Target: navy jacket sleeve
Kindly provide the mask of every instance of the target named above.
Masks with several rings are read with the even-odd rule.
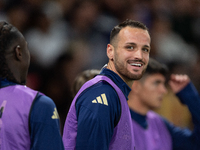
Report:
[[[118,96],[116,92],[109,84],[105,82],[102,82],[92,86],[89,91],[86,89],[83,94],[78,97],[76,104],[76,109],[78,124],[76,144],[76,150],[108,150],[110,141],[113,135],[114,128],[116,124],[117,124],[120,117],[120,102]]]
[[[173,149],[176,150],[200,150],[200,99],[199,95],[197,91],[192,83],[189,83],[184,89],[178,93],[177,94],[178,98],[180,99],[183,104],[187,105],[189,110],[190,110],[192,117],[194,126],[194,130],[192,131],[188,129],[184,129],[177,127],[176,127],[167,121],[165,119],[165,122],[172,136],[173,144]]]
[[[59,117],[54,103],[53,100],[46,96],[38,94],[32,106],[30,114],[30,126],[31,146],[31,150],[64,150],[64,148],[60,132]]]

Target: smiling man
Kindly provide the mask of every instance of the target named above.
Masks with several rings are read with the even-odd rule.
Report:
[[[108,63],[95,78],[85,83],[78,92],[73,101],[66,119],[63,135],[63,139],[65,150],[73,149],[80,150],[125,150],[134,150],[135,147],[134,138],[130,113],[127,102],[129,91],[130,93],[133,81],[141,78],[147,66],[149,60],[150,46],[150,35],[145,25],[139,22],[131,20],[126,20],[112,29],[110,37],[110,44],[107,45],[107,55],[109,59]]]

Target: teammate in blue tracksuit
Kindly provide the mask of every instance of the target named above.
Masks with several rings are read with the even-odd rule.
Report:
[[[65,122],[63,136],[63,143],[66,150],[72,149],[81,150],[109,150],[125,149],[130,150],[134,149],[134,137],[131,122],[131,118],[127,102],[127,97],[131,89],[130,88],[134,79],[140,79],[148,64],[150,49],[150,37],[147,28],[142,24],[136,21],[131,20],[127,20],[118,25],[111,31],[110,42],[107,47],[107,55],[109,59],[108,65],[104,67],[100,74],[95,77],[94,79],[90,80],[83,85],[75,97],[69,111]]]
[[[106,82],[101,82],[92,86],[92,88],[90,91],[89,89],[84,91],[84,97],[80,97],[77,102],[76,105],[76,114],[80,115],[77,118],[80,123],[78,126],[78,130],[83,134],[77,136],[77,147],[81,147],[85,146],[89,143],[92,150],[92,147],[100,147],[103,149],[107,149],[109,142],[113,136],[114,128],[118,123],[119,119],[120,119],[121,109],[119,98],[117,94],[113,88],[110,88],[110,85]],[[116,85],[120,88],[126,97],[127,101],[128,94],[130,91],[130,89],[118,75],[108,69],[104,68],[100,74],[108,77],[113,80]],[[103,94],[104,92],[108,101],[108,106],[104,104],[100,104],[99,102],[95,105],[96,104],[91,102]],[[88,118],[92,118],[97,118],[102,125],[98,125],[98,123],[96,119],[85,119]],[[93,131],[88,132],[89,130],[90,129]],[[108,93],[112,93],[112,95],[110,94]],[[82,109],[85,108],[87,109]],[[90,113],[93,112],[92,114]]]
[[[140,80],[134,82],[132,86],[132,90],[129,95],[128,103],[130,108],[134,131],[135,137],[136,149],[143,150],[155,150],[159,149],[166,150],[199,150],[200,148],[200,99],[199,95],[193,84],[190,81],[187,75],[171,75],[169,82],[169,84],[172,90],[178,97],[183,104],[187,105],[191,113],[193,120],[194,126],[194,130],[192,131],[186,128],[185,129],[175,126],[171,123],[153,111],[152,110],[160,107],[164,94],[166,94],[167,90],[165,86],[165,83],[167,71],[165,67],[154,59],[150,59],[146,71],[143,76]]]
[[[29,51],[27,47],[27,43],[23,36],[18,29],[6,22],[2,21],[0,23],[0,149],[5,150],[47,150],[62,150],[64,149],[60,132],[59,117],[53,100],[43,94],[29,88],[25,86],[28,69],[30,62],[30,55]]]

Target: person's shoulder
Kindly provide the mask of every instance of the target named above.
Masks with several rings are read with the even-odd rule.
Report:
[[[154,122],[154,124],[160,123],[161,122],[167,124],[165,123],[169,124],[173,124],[163,116],[162,116],[158,113],[152,110],[150,110],[149,112],[148,110],[147,116],[148,120],[152,122]]]
[[[98,92],[96,93],[103,92],[110,93],[110,92],[114,93],[112,92],[116,93],[115,89],[107,82],[105,81],[101,81],[97,83],[90,87],[85,90],[85,92],[96,92],[94,93]]]
[[[114,113],[119,110],[117,109],[120,108],[120,101],[117,93],[113,87],[106,82],[102,81],[88,88],[82,92],[76,100],[76,104],[75,102],[77,112],[78,111],[81,110],[88,110],[94,113],[99,112],[97,111],[104,112],[114,112]]]
[[[107,82],[106,81],[103,81],[99,82],[86,89],[79,95],[78,99],[82,99],[87,100],[89,99],[94,100],[98,98],[96,97],[101,97],[102,99],[102,95],[104,98],[105,96],[110,99],[110,98],[114,97],[112,98],[116,98],[117,94],[117,93],[113,87]]]
[[[34,96],[35,97],[38,92],[38,91],[32,89],[24,85],[17,85],[19,84],[10,86],[7,87],[13,90],[11,91],[17,95],[15,96],[19,95],[24,96],[29,96],[27,95],[31,96]]]
[[[56,106],[53,100],[49,97],[40,93],[38,93],[32,105],[30,113],[34,121],[37,121],[38,120],[42,122],[42,121],[47,120],[45,121],[50,120],[47,122],[51,122],[52,118],[53,120],[55,119],[59,119],[59,117]]]
[[[54,108],[55,106],[55,104],[53,100],[49,97],[39,92],[38,93],[34,101],[36,102],[34,102],[36,106],[37,104],[39,107],[43,107]]]
[[[147,116],[148,122],[152,125],[156,125],[158,129],[159,128],[162,128],[162,126],[167,126],[172,123],[170,122],[165,118],[159,114],[151,110],[151,111],[148,112]]]
[[[46,106],[47,107],[55,107],[55,103],[54,102],[51,98],[40,92],[36,90],[30,88],[26,86],[22,86],[21,89],[22,91],[23,89],[23,92],[29,95],[32,95],[34,98],[34,102],[32,103],[36,104],[35,103],[41,106],[42,107]]]
[[[159,119],[159,120],[163,117],[161,116],[157,113],[151,110],[147,113],[147,117],[152,120],[156,120]]]

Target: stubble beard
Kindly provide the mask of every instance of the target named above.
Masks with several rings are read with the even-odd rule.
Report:
[[[115,58],[115,62],[114,63],[116,70],[121,77],[123,77],[123,79],[128,80],[137,80],[141,79],[146,69],[146,68],[143,70],[141,74],[134,74],[129,71],[123,64],[124,63],[119,62],[118,59]]]

